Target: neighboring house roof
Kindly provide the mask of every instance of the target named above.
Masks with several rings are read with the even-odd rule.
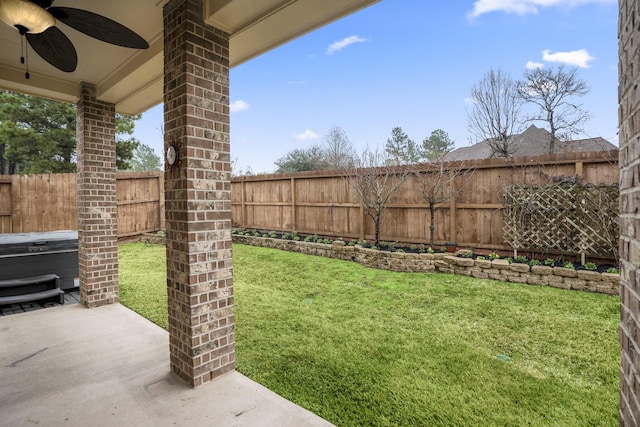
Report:
[[[532,125],[522,133],[509,137],[509,144],[512,157],[529,156],[535,156],[548,154],[550,133],[545,129],[539,128],[534,125]],[[601,137],[566,141],[555,141],[554,153],[605,151],[617,149],[618,147]],[[445,161],[455,161],[481,159],[496,157],[486,140],[485,140],[471,146],[456,149],[449,153],[445,157]]]

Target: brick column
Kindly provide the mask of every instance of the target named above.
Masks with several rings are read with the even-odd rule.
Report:
[[[640,109],[640,13],[640,7],[637,0],[619,0],[619,154],[620,178],[620,224],[621,234],[620,245],[621,279],[620,287],[621,307],[620,341],[621,349],[620,384],[620,415],[619,422],[621,426],[636,426],[640,425],[640,297]]]
[[[235,344],[232,277],[229,122],[229,35],[204,23],[202,0],[171,0],[164,7],[164,59],[165,69],[164,92],[165,145],[175,146],[179,155],[176,164],[165,167],[165,199],[167,262],[167,281],[169,305],[170,360],[171,370],[194,387],[235,368]]]
[[[81,303],[89,308],[119,302],[117,243],[116,174],[115,105],[96,100],[96,86],[82,82],[81,87],[81,95],[77,107],[77,191],[80,293]]]

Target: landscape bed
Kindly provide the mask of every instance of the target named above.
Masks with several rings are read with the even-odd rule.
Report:
[[[405,425],[456,426],[553,425],[558,426],[617,425],[619,350],[617,339],[619,316],[619,297],[445,274],[401,273],[368,268],[356,263],[234,243],[234,282],[238,371],[339,426],[380,426]],[[167,328],[165,253],[164,246],[135,243],[120,246],[121,302]]]
[[[585,269],[576,269],[573,265],[569,268],[567,263],[559,264],[567,266],[532,265],[499,258],[492,259],[464,257],[465,251],[458,255],[445,252],[419,253],[393,252],[362,247],[360,244],[349,245],[340,240],[334,240],[329,243],[317,243],[309,241],[284,239],[275,237],[260,237],[244,234],[232,234],[233,241],[239,243],[346,260],[353,261],[368,267],[401,272],[438,272],[469,276],[477,278],[500,280],[518,283],[617,295],[619,291],[619,273],[602,273]]]

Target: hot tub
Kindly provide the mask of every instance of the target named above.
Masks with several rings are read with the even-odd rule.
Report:
[[[77,288],[79,274],[78,269],[78,242],[77,231],[69,230],[62,231],[0,234],[0,280],[6,280],[50,274],[57,274],[60,278],[60,288],[64,290],[72,290]]]

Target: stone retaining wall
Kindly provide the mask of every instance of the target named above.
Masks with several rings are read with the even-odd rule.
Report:
[[[500,280],[518,283],[618,295],[620,275],[582,270],[574,270],[560,267],[534,266],[518,263],[511,264],[505,260],[478,260],[458,257],[443,253],[427,254],[402,253],[373,250],[359,246],[347,246],[343,241],[336,241],[331,244],[326,244],[239,235],[233,235],[233,241],[237,243],[271,248],[356,262],[367,267],[402,272],[438,272],[463,275],[478,278]]]

